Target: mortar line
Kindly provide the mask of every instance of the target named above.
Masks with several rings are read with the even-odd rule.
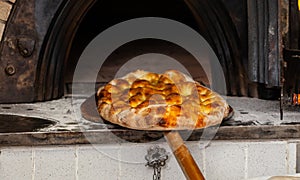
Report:
[[[203,148],[203,154],[202,152],[203,158],[203,160],[202,158],[203,162],[203,175],[206,176],[206,147]],[[201,148],[200,149],[201,151]]]
[[[287,142],[285,145],[285,162],[286,174],[289,174],[289,163],[288,165],[289,159],[288,144]]]
[[[121,160],[121,148],[122,148],[120,144],[118,151],[118,162],[119,160],[118,165],[119,172],[118,175],[118,180],[120,180],[122,175],[122,171],[121,173],[122,169]]]
[[[0,24],[2,24],[6,25],[6,22],[8,21],[0,19]]]
[[[12,5],[14,5],[14,3],[8,0],[1,0],[2,2]]]
[[[246,146],[244,150],[245,156],[245,170],[244,179],[247,179],[248,177],[248,167],[249,169],[248,165],[248,162],[249,158],[248,160],[249,156],[248,152],[249,148],[249,144],[247,143],[246,142]]]
[[[36,174],[35,170],[36,172],[35,162],[36,158],[35,153],[35,149],[36,148],[32,147],[32,180],[36,179],[35,178],[35,172]]]
[[[78,145],[76,145],[75,148],[75,179],[78,180],[79,180],[78,173],[79,167],[78,158],[79,160],[78,153]]]
[[[291,155],[293,154],[295,154],[290,152],[293,151],[293,152],[297,150],[296,149],[296,148],[290,146],[292,145],[287,142],[286,145],[286,167],[287,173],[285,174],[290,174],[292,171],[293,167],[290,165],[292,165],[291,163],[292,159]],[[292,172],[295,173],[297,172]],[[296,152],[295,153],[296,154]]]

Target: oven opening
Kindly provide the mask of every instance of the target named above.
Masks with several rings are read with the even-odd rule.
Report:
[[[213,2],[207,1],[196,2],[190,1],[185,2],[181,0],[159,2],[161,1],[150,1],[142,2],[133,0],[125,2],[105,1],[97,2],[83,15],[78,28],[72,40],[71,46],[65,62],[65,93],[69,93],[72,83],[93,82],[90,74],[100,70],[92,69],[93,65],[86,65],[86,72],[82,73],[81,82],[72,82],[73,78],[73,74],[81,54],[88,44],[98,35],[112,26],[125,21],[136,18],[151,17],[157,17],[170,19],[185,24],[204,37],[214,51],[220,61],[226,81],[228,95],[246,96],[256,94],[248,90],[248,82],[245,70],[245,64],[247,52],[247,43],[240,40],[246,36],[246,25],[241,23],[236,26],[231,17],[223,1],[218,1]],[[174,64],[181,64],[191,74],[193,78],[209,87],[208,77],[203,70],[203,68],[189,52],[182,47],[171,42],[157,39],[146,38],[126,43],[114,51],[105,61],[100,71],[96,81],[99,83],[107,82],[111,80],[122,65],[134,58],[138,65],[144,63],[150,71],[156,68],[155,61],[159,61],[160,57],[166,63],[165,67],[171,69]],[[241,13],[245,7],[242,6],[236,13]],[[167,56],[177,61],[166,60]],[[161,54],[166,56],[157,56],[157,54]],[[241,14],[242,18],[247,15]],[[240,29],[240,34],[237,33]],[[140,55],[147,54],[143,56]]]
[[[24,11],[27,16],[20,13],[14,13],[14,18],[10,19],[2,39],[8,41],[2,44],[2,58],[3,70],[1,75],[3,79],[1,87],[6,95],[0,97],[2,103],[19,102],[27,102],[46,101],[60,98],[64,95],[71,92],[69,87],[79,58],[83,51],[92,40],[104,31],[113,26],[130,19],[148,17],[158,17],[172,20],[186,25],[201,35],[211,47],[216,55],[222,68],[226,84],[226,95],[252,97],[264,99],[278,99],[280,95],[282,68],[282,46],[283,40],[281,31],[275,31],[275,29],[297,23],[286,23],[290,16],[286,15],[285,6],[291,6],[291,4],[281,5],[273,2],[243,1],[213,0],[215,1],[204,0],[198,1],[194,0],[158,1],[146,1],[142,3],[134,0],[123,2],[90,0],[86,1],[81,0],[74,2],[69,1],[59,2],[48,2],[38,3],[34,1],[29,2],[35,5],[33,9],[23,4],[15,4],[15,9]],[[148,38],[124,44],[111,54],[103,71],[99,76],[107,76],[111,73],[117,72],[118,66],[113,63],[114,59],[124,55],[123,62],[131,56],[135,55],[159,53],[171,57],[183,65],[194,78],[209,86],[208,77],[204,77],[201,66],[194,66],[192,58],[185,49],[171,42]],[[297,27],[289,32],[282,30],[283,36],[289,38],[287,34],[295,34]],[[112,77],[102,77],[96,81],[106,82]],[[116,53],[124,53],[117,57]],[[87,74],[81,78],[88,78]],[[128,51],[129,46],[133,49]],[[288,17],[286,19],[277,17]],[[34,24],[34,27],[27,24]],[[16,43],[13,47],[12,42]],[[137,48],[138,52],[134,52]]]

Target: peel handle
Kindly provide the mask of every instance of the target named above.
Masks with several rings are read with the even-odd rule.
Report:
[[[165,132],[164,134],[167,141],[175,156],[177,161],[181,168],[185,176],[188,180],[205,180],[205,179],[199,168],[196,163],[185,144],[184,143],[180,135],[177,131],[172,131],[170,132]]]

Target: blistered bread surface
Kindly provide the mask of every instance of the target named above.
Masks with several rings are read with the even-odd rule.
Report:
[[[216,93],[194,81],[188,76],[176,70],[170,70],[160,74],[144,71],[140,69],[121,78],[113,80],[103,87],[99,88],[97,92],[97,104],[100,115],[106,120],[119,125],[133,129],[154,130],[167,130],[198,129],[213,125],[220,124],[223,118],[227,116],[228,112],[228,105],[222,97]]]

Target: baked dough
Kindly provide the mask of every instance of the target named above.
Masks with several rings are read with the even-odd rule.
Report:
[[[225,100],[219,95],[208,88],[201,85],[188,76],[176,70],[169,70],[161,74],[154,73],[140,70],[128,74],[125,76],[111,81],[106,85],[99,88],[96,95],[97,101],[97,108],[100,115],[106,120],[112,123],[133,129],[146,130],[171,130],[198,129],[214,125],[220,124],[223,118],[227,117],[229,112],[229,107]]]

